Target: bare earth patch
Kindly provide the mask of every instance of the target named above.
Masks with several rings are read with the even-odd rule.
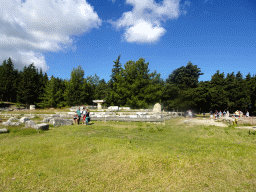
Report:
[[[212,119],[202,118],[203,119],[199,118],[201,119],[197,118],[190,118],[182,121],[184,122],[182,123],[185,123],[193,125],[197,125],[212,126],[224,127],[228,127],[228,125],[222,122],[218,122]]]

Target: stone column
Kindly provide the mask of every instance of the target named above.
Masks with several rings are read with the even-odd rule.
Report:
[[[97,103],[97,108],[98,110],[102,109],[102,105],[101,104],[103,103]]]

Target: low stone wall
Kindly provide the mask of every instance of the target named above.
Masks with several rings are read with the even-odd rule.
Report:
[[[218,120],[225,122],[229,124],[234,124],[235,121],[237,123],[235,124],[242,125],[246,124],[249,125],[256,125],[256,117],[226,117],[222,118],[218,118]]]
[[[238,119],[237,124],[239,125],[248,124],[252,125],[256,125],[256,118],[254,117],[238,117],[240,118],[236,118]]]

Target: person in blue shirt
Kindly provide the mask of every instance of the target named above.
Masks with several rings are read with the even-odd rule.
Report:
[[[78,126],[80,121],[81,116],[80,107],[76,112],[78,116],[77,120]]]

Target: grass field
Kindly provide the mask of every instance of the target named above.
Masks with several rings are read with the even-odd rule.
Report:
[[[217,127],[193,126],[182,123],[183,119],[172,119],[164,124],[153,124],[137,122],[92,122],[90,126],[79,125],[56,127],[50,127],[49,131],[39,132],[33,129],[11,128],[9,134],[0,134],[0,191],[255,191],[256,187],[256,132],[232,127],[221,128]]]

